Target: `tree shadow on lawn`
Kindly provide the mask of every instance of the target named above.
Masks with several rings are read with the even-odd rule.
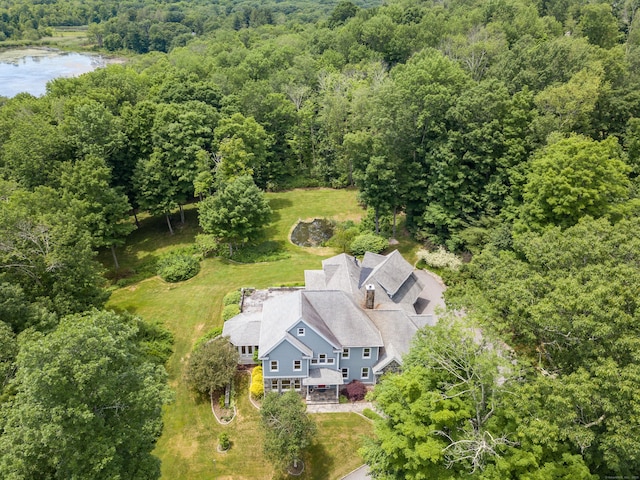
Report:
[[[314,442],[309,448],[303,458],[304,466],[304,470],[299,476],[290,475],[288,472],[278,471],[273,475],[273,480],[291,480],[295,479],[304,480],[328,480],[330,477],[330,473],[333,469],[335,463],[333,459],[322,444],[318,442]]]
[[[268,201],[272,211],[277,212],[275,211],[290,207],[294,204],[291,200],[284,198],[269,198]]]
[[[139,227],[130,234],[126,240],[126,245],[131,247],[138,252],[153,252],[160,248],[182,243],[192,243],[196,234],[200,232],[197,209],[190,206],[184,209],[185,219],[184,225],[180,221],[180,215],[178,211],[173,212],[169,215],[174,233],[175,234],[171,235],[164,215],[144,217],[139,222]]]
[[[305,457],[305,471],[299,478],[315,480],[325,480],[329,478],[329,472],[333,470],[335,460],[326,449],[324,445],[318,442],[314,442],[309,449],[308,453]],[[292,479],[296,477],[288,477]]]
[[[262,236],[270,239],[277,238],[279,233],[278,228],[279,221],[281,220],[281,214],[273,209],[269,219],[269,223],[263,231]]]
[[[196,234],[201,233],[198,221],[197,210],[190,206],[185,209],[185,223],[181,225],[179,212],[175,212],[170,216],[174,230],[174,236],[169,233],[168,227],[164,216],[147,217],[140,219],[140,226],[126,238],[124,246],[115,248],[120,264],[120,270],[115,271],[110,249],[102,249],[97,257],[106,269],[105,277],[113,283],[124,280],[120,286],[125,286],[153,276],[157,274],[156,263],[160,256],[176,247],[194,244]]]

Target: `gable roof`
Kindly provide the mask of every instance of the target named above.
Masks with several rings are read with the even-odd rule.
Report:
[[[359,295],[360,284],[359,284],[361,268],[356,258],[343,253],[325,260],[322,262],[325,281],[324,289],[329,290],[339,290],[347,293],[354,297]]]
[[[383,345],[381,336],[375,326],[361,308],[344,291],[305,291],[301,294],[318,315],[323,327],[327,327],[337,341],[339,348],[366,346],[374,347]]]
[[[385,291],[389,297],[393,297],[404,284],[411,275],[413,271],[413,267],[405,260],[397,250],[394,250],[373,268],[367,277],[361,284],[361,286],[375,282],[379,284]]]
[[[376,288],[376,304],[396,303],[410,312],[415,312],[413,306],[423,288],[420,279],[413,274],[413,268],[402,256],[399,251],[395,250],[386,256],[367,252],[361,263],[354,257],[343,253],[322,261],[323,269],[317,270],[305,271],[305,281],[308,281],[307,289],[322,290],[340,290],[350,295],[357,303],[363,304],[365,296],[364,291],[366,285],[371,284]]]
[[[288,336],[297,341],[289,332],[298,322],[303,322],[329,343],[334,349],[340,349],[344,347],[369,346],[383,346],[382,339],[377,329],[362,310],[358,306],[345,292],[336,290],[305,291],[296,292],[269,300],[264,304],[260,329],[259,351],[261,356],[266,355],[278,345]]]

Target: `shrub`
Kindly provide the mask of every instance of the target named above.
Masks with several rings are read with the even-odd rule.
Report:
[[[388,241],[384,238],[374,234],[368,233],[357,236],[350,245],[350,249],[353,255],[358,256],[364,255],[367,251],[375,253],[380,253],[389,246]]]
[[[170,254],[158,260],[158,275],[164,280],[171,283],[183,281],[193,277],[200,271],[200,264],[193,256],[184,254]]]
[[[198,234],[195,238],[195,246],[198,250],[200,254],[204,258],[212,254],[218,256],[229,250],[228,249],[227,246],[219,243],[213,235],[205,234]]]
[[[222,313],[222,321],[226,321],[240,313],[240,309],[238,305],[236,304],[232,304],[234,305],[228,305],[223,308]]]
[[[233,305],[239,305],[240,300],[242,295],[240,290],[235,290],[226,294],[223,299],[223,304],[224,306]]]
[[[430,251],[423,249],[419,250],[416,255],[418,259],[424,261],[426,265],[436,268],[445,268],[456,271],[461,267],[462,261],[458,256],[453,253],[447,251],[440,245],[436,251]]]
[[[256,263],[276,261],[282,260],[291,257],[284,246],[284,243],[279,241],[266,241],[258,244],[247,244],[235,249],[231,259],[240,263]],[[224,255],[228,256],[228,250]]]
[[[370,408],[365,408],[362,412],[363,416],[370,419],[371,420],[377,420],[381,418],[381,416]]]
[[[250,387],[250,393],[253,397],[258,399],[262,398],[264,394],[263,375],[263,371],[261,366],[258,366],[253,369],[252,374],[252,379]]]
[[[360,231],[353,221],[347,221],[340,223],[338,223],[334,229],[334,234],[324,245],[335,248],[344,253],[348,252],[351,244],[356,237],[360,234]]]
[[[226,432],[222,432],[218,437],[218,439],[219,445],[221,450],[227,450],[230,448],[231,444],[228,434]]]
[[[361,382],[357,380],[353,380],[342,389],[341,388],[340,394],[343,395],[353,402],[363,400],[367,392],[366,386]]]
[[[222,334],[222,327],[214,327],[197,340],[194,346],[193,350],[197,350],[202,345],[210,340],[214,339]]]
[[[378,220],[379,232],[380,235],[388,237],[392,235],[393,225],[393,216],[390,214],[379,214]],[[366,214],[362,220],[360,225],[360,229],[362,233],[368,232],[375,233],[375,210],[370,207],[366,210]]]

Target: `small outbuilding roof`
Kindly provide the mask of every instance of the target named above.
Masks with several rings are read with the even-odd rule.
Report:
[[[242,313],[226,321],[223,326],[222,335],[228,337],[232,344],[238,346],[245,345],[258,346],[260,337],[260,327],[262,316],[262,312],[258,312]]]

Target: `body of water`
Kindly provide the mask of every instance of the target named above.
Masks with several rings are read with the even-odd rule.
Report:
[[[31,49],[14,49],[0,52],[0,96],[12,97],[22,92],[26,92],[36,96],[43,95],[46,91],[46,85],[50,80],[60,77],[71,77],[92,71],[109,63],[103,56],[80,53],[73,53],[47,49]]]

